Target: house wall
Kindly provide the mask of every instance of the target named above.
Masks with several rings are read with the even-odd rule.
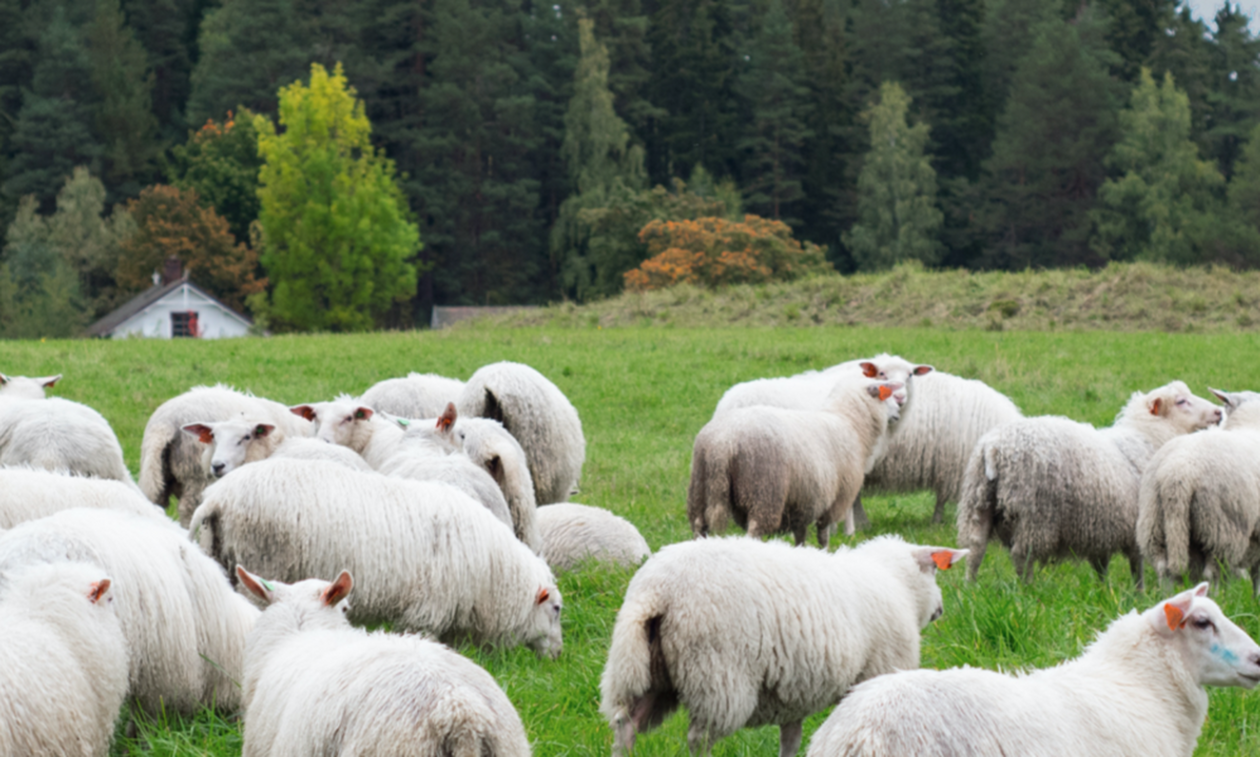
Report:
[[[171,338],[172,312],[192,310],[198,313],[198,323],[202,338],[218,338],[244,336],[248,333],[248,325],[217,303],[200,295],[194,290],[185,291],[181,287],[118,326],[109,334],[113,338],[139,336],[155,338]]]

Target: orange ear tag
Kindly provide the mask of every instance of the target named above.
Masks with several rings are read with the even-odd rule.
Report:
[[[1183,612],[1178,608],[1170,604],[1165,604],[1164,608],[1169,628],[1175,631],[1184,626],[1186,622]]]
[[[893,392],[889,387],[885,385],[881,385],[879,388],[879,398],[881,401],[885,401],[892,396]]]
[[[932,553],[931,557],[940,570],[946,570],[952,565],[952,553],[947,550],[940,550]]]

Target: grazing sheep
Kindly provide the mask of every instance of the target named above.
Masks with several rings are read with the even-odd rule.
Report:
[[[130,652],[130,695],[152,715],[167,709],[191,714],[206,705],[230,712],[240,704],[238,682],[242,676],[245,638],[259,613],[245,598],[235,593],[218,565],[189,542],[185,533],[171,522],[107,510],[71,509],[19,525],[0,536],[0,583],[5,583],[8,572],[21,566],[77,560],[91,563],[111,575],[115,582],[115,605]]]
[[[585,458],[585,440],[577,411],[562,392],[536,369],[519,363],[500,362],[482,367],[470,377],[457,404],[460,416],[490,418],[499,422],[518,441],[525,452],[534,487],[536,503],[540,505],[566,501],[576,488]]]
[[[554,571],[573,569],[588,560],[611,563],[628,567],[636,566],[651,554],[648,544],[632,523],[604,509],[573,503],[559,503],[538,508],[537,521],[542,543],[541,554]]]
[[[179,518],[181,525],[187,525],[201,498],[202,492],[212,481],[208,470],[202,466],[203,447],[180,429],[191,423],[227,420],[245,415],[252,418],[261,418],[283,430],[287,438],[313,435],[313,427],[291,413],[286,406],[221,385],[211,387],[199,386],[167,401],[157,408],[147,423],[142,437],[139,485],[149,499],[165,509],[172,495],[179,500]]]
[[[62,377],[61,373],[55,376],[35,378],[20,376],[10,376],[0,373],[0,399],[42,399],[46,397],[45,389],[53,387]]]
[[[111,426],[101,414],[86,405],[57,397],[40,400],[26,400],[0,401],[0,466],[27,466],[121,481],[135,485],[125,464],[121,446]]]
[[[8,575],[8,586],[0,601],[0,711],[0,755],[76,755],[104,757],[109,754],[116,719],[127,691],[128,650],[111,601],[111,580],[97,567],[80,563],[31,567]]]
[[[935,493],[934,523],[942,522],[946,503],[960,501],[967,461],[979,438],[999,425],[1016,421],[1024,416],[1009,398],[980,381],[934,371],[914,381],[914,400],[904,411],[888,441],[886,451],[868,474],[865,484],[872,491],[906,493],[929,489]]]
[[[427,429],[408,429],[394,455],[383,462],[378,472],[382,474],[417,481],[449,484],[480,504],[497,519],[509,528],[514,527],[512,514],[499,486],[489,473],[474,463],[467,455],[460,452],[447,453],[431,443]],[[537,545],[527,545],[536,552]]]
[[[1145,394],[1136,391],[1109,428],[1101,429],[1058,416],[1028,418],[1001,426],[980,438],[969,461],[957,515],[958,543],[971,549],[974,554],[968,566],[968,579],[974,581],[991,534],[1008,547],[1019,576],[1029,582],[1036,562],[1060,558],[1086,559],[1103,579],[1112,554],[1120,552],[1127,556],[1136,586],[1142,587],[1142,570],[1136,535],[1139,481],[1148,461],[1163,444],[1179,435],[1218,423],[1221,409],[1192,394],[1184,383],[1176,381]]]
[[[946,568],[965,556],[967,551],[911,545],[894,536],[872,539],[853,549],[843,548],[834,553],[795,549],[779,541],[764,543],[748,538],[711,538],[666,546],[647,560],[631,581],[615,623],[608,660],[601,679],[602,711],[614,731],[614,755],[633,749],[636,732],[652,729],[681,704],[687,707],[691,720],[688,741],[692,754],[708,755],[713,742],[745,727],[776,723],[780,728],[780,757],[792,757],[800,745],[802,719],[837,702],[855,682],[920,664],[920,631],[943,613],[941,592],[934,580],[937,568]]]
[[[349,572],[342,572],[333,583],[311,579],[291,585],[264,580],[237,566],[239,582],[267,606],[248,639],[244,685],[245,713],[243,728],[245,757],[304,757],[323,754],[428,757],[528,757],[531,750],[518,714],[500,686],[484,669],[441,644],[417,636],[367,632],[351,628],[344,616],[345,600],[353,585]]]
[[[1207,584],[1172,597],[1141,614],[1131,612],[1114,621],[1078,658],[1054,667],[1014,676],[968,667],[945,670],[916,670],[883,675],[856,686],[812,737],[808,757],[886,757],[893,754],[923,757],[1061,757],[1067,755],[1141,755],[1145,757],[1192,757],[1210,703],[1203,686],[1238,686],[1251,690],[1260,678],[1260,647],[1206,596]]]
[[[730,516],[753,537],[785,532],[792,533],[798,545],[804,543],[809,524],[816,524],[818,544],[827,547],[832,525],[847,515],[889,424],[890,399],[903,385],[874,382],[860,375],[839,379],[829,395],[826,411],[807,411],[761,406],[733,410],[713,418],[699,433],[695,443],[687,505],[688,518],[696,537],[723,532]]]
[[[434,374],[420,374],[412,372],[407,377],[387,379],[377,383],[367,390],[359,399],[363,404],[378,411],[405,418],[432,418],[441,414],[448,404],[457,402],[464,388],[464,382]]]
[[[0,468],[0,529],[12,528],[20,523],[45,517],[61,510],[84,507],[114,510],[166,521],[165,515],[157,508],[133,485],[107,479],[99,479],[24,467]]]
[[[1138,501],[1137,538],[1143,557],[1153,564],[1162,582],[1170,587],[1173,579],[1188,572],[1196,579],[1206,574],[1213,581],[1244,569],[1250,571],[1254,591],[1260,597],[1260,394],[1253,392],[1228,393],[1211,390],[1229,409],[1222,428],[1172,439],[1153,456],[1141,479]],[[1217,576],[1218,561],[1226,569]]]
[[[330,580],[344,568],[359,576],[363,587],[351,609],[351,621],[366,623],[390,621],[400,630],[426,631],[445,638],[467,635],[481,642],[529,645],[541,654],[558,655],[561,647],[560,596],[549,567],[485,509],[451,486],[358,472],[300,460],[275,459],[245,466],[209,487],[189,532],[221,565],[255,565],[261,573],[287,581],[313,576]]]
[[[358,470],[371,470],[362,457],[347,448],[308,437],[286,438],[283,431],[262,419],[243,417],[223,421],[187,424],[181,429],[196,437],[206,448],[203,454],[203,466],[214,479],[221,478],[242,465],[277,456],[330,462]]]
[[[542,548],[542,538],[538,532],[536,498],[526,455],[519,443],[498,421],[486,418],[459,418],[454,425],[454,433],[465,454],[494,479],[504,497],[511,516],[513,529],[519,539],[537,552]]]

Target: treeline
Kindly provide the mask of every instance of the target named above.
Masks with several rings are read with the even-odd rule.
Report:
[[[451,0],[334,2],[291,0],[0,0],[0,182],[7,262],[22,254],[12,222],[62,224],[57,195],[78,165],[102,182],[104,208],[136,199],[153,184],[191,188],[230,223],[232,260],[258,260],[250,229],[259,207],[249,190],[262,163],[243,128],[206,161],[196,140],[211,119],[219,128],[244,109],[275,119],[280,87],[310,77],[311,64],[342,65],[371,122],[373,143],[393,161],[422,243],[413,309],[421,319],[431,303],[501,304],[613,295],[650,252],[638,233],[651,221],[751,215],[787,222],[797,239],[821,245],[840,271],[884,267],[907,257],[946,267],[1014,269],[1102,264],[1110,260],[1153,259],[1250,267],[1260,264],[1260,159],[1247,154],[1260,114],[1260,46],[1239,9],[1226,4],[1209,27],[1169,0],[839,0]],[[80,265],[81,297],[106,307]],[[123,234],[126,223],[101,220],[103,237]],[[56,287],[54,268],[21,262]],[[266,272],[258,268],[247,283],[256,289]]]

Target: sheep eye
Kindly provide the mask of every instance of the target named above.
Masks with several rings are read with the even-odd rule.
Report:
[[[1202,629],[1214,628],[1214,624],[1210,619],[1206,618],[1196,618],[1193,622],[1196,627]]]

